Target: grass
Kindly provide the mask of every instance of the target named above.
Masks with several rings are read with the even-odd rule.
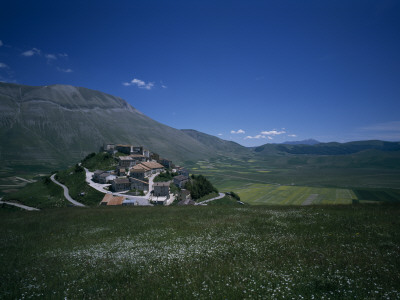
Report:
[[[241,204],[235,199],[230,196],[226,196],[220,199],[214,200],[207,203],[208,206],[214,206],[218,205],[227,206],[241,206],[244,204]]]
[[[230,188],[251,183],[257,183],[306,186],[345,188],[353,189],[354,188],[391,188],[397,189],[400,185],[400,169],[394,168],[383,164],[379,165],[368,164],[368,161],[359,161],[351,155],[327,157],[323,156],[278,156],[253,157],[253,159],[243,158],[238,158],[234,159],[221,157],[214,160],[205,160],[187,165],[188,168],[207,176],[219,189]]]
[[[367,201],[390,202],[399,203],[400,201],[400,190],[395,190],[393,189],[389,190],[367,189],[356,189],[354,191],[357,196],[358,199],[362,201],[362,200]]]
[[[46,180],[43,178],[34,183],[28,184],[23,188],[14,192],[15,193],[6,194],[3,199],[5,201],[15,201],[24,204],[28,206],[39,208],[60,207],[65,207],[68,203],[64,197],[63,193],[63,189],[59,186],[55,184],[48,179]]]
[[[237,207],[219,206],[194,207],[70,208],[36,212],[0,211],[0,261],[0,270],[2,277],[0,284],[0,299],[40,298],[107,299],[128,298],[151,299],[237,299],[241,298],[296,299],[398,299],[400,295],[400,219],[400,206],[388,205],[350,205],[344,206],[296,207],[248,206]]]
[[[61,171],[57,173],[57,180],[65,185],[69,188],[69,193],[72,198],[77,201],[85,205],[92,206],[98,205],[104,196],[104,194],[94,189],[88,185],[85,181],[85,171],[79,171],[77,172],[75,167],[71,167],[71,168]]]
[[[82,165],[91,171],[100,170],[115,170],[118,164],[116,159],[111,155],[107,153],[103,152],[99,152],[101,153],[93,153],[88,155],[87,157],[82,160]]]
[[[65,207],[71,205],[64,197],[62,188],[48,179],[44,179],[49,177],[45,177],[43,178],[38,178],[36,183],[28,184],[22,188],[11,193],[6,194],[3,198],[4,201],[14,201],[33,207],[42,209],[47,208]],[[69,189],[69,193],[72,198],[88,206],[94,206],[99,204],[104,195],[104,194],[90,187],[85,181],[85,171],[77,172],[75,166],[57,173],[58,181],[66,185]]]
[[[211,193],[206,195],[198,199],[195,199],[196,202],[200,202],[214,198],[219,196],[219,193],[213,192]]]
[[[371,164],[366,163],[366,167],[362,167],[361,163],[352,162],[352,156],[337,156],[333,157],[311,156],[267,156],[261,159],[256,157],[252,159],[242,158],[223,158],[193,162],[188,167],[204,175],[221,191],[228,191],[232,190],[238,193],[244,202],[257,205],[264,204],[279,204],[300,205],[308,199],[313,204],[351,204],[352,200],[398,202],[400,201],[400,174],[399,170],[383,166],[372,168]]]
[[[263,205],[267,204],[280,205],[300,205],[309,201],[309,204],[351,204],[353,199],[358,199],[351,190],[346,189],[326,188],[288,186],[265,184],[250,184],[242,188],[233,190],[240,195],[241,201],[254,205]]]

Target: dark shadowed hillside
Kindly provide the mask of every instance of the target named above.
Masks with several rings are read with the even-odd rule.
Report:
[[[142,145],[176,162],[206,158],[217,154],[211,149],[212,145],[205,145],[186,133],[155,121],[138,111],[121,98],[85,88],[62,85],[35,87],[14,84],[0,83],[0,160],[2,166],[6,166],[26,168],[37,166],[45,166],[49,168],[55,168],[77,162],[90,152],[97,151],[102,144],[106,142]]]

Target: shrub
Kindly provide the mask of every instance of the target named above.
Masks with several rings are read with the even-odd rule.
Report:
[[[197,175],[192,174],[191,179],[190,181],[186,183],[185,188],[186,189],[190,191],[192,199],[198,199],[213,192],[218,193],[218,191],[211,183],[207,178],[202,175]]]

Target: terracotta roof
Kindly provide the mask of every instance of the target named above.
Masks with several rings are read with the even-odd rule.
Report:
[[[141,165],[143,165],[149,168],[154,169],[158,169],[162,168],[160,169],[165,168],[162,165],[156,162],[142,162]]]
[[[122,204],[125,199],[125,197],[119,196],[114,196],[111,194],[106,194],[101,202],[102,203],[107,203],[107,205],[122,205]]]
[[[146,166],[142,164],[144,163],[142,163],[137,165],[136,165],[132,167],[132,169],[137,170],[143,169],[147,171],[151,170],[152,169]]]
[[[146,170],[142,168],[131,168],[131,170],[129,171],[137,173],[142,173],[146,172]]]

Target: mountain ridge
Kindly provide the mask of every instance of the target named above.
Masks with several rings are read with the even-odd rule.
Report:
[[[183,132],[153,120],[137,110],[121,98],[86,88],[61,85],[44,86],[36,87],[5,83],[0,83],[0,161],[2,165],[11,166],[47,165],[56,168],[71,164],[83,158],[88,153],[99,150],[100,146],[105,143],[125,143],[142,145],[159,154],[176,162],[181,162],[192,159],[199,159],[210,156],[210,151],[207,147]]]
[[[286,141],[281,144],[294,145],[313,145],[322,143],[314,139],[304,139],[306,140],[296,141]]]
[[[37,87],[6,83],[0,83],[0,162],[3,169],[14,169],[45,168],[53,170],[76,163],[89,153],[98,151],[104,143],[119,143],[141,145],[177,163],[207,159],[220,156],[232,157],[243,156],[250,157],[254,155],[258,157],[277,155],[340,155],[355,154],[368,150],[396,152],[400,150],[400,142],[370,141],[358,141],[346,143],[321,143],[313,145],[267,144],[256,147],[245,147],[237,143],[191,129],[176,129],[158,122],[146,116],[121,98],[87,88],[62,85],[41,86]]]

